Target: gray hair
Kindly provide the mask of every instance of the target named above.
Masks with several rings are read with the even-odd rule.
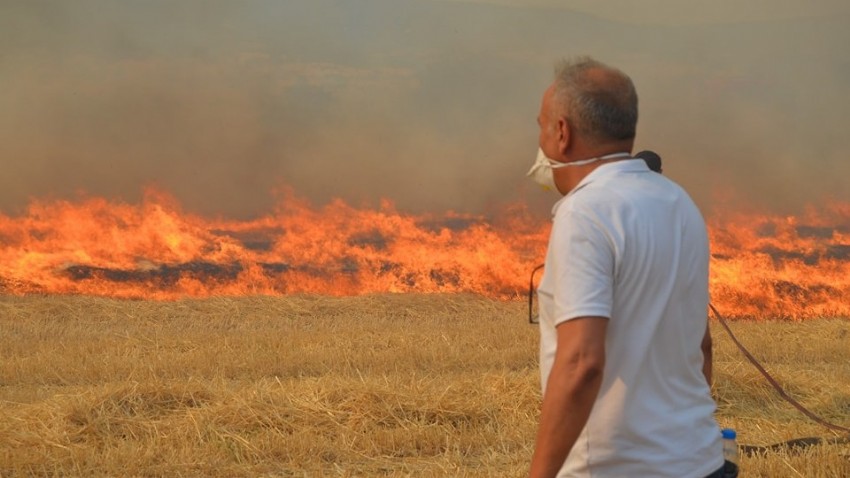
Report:
[[[635,137],[638,114],[638,100],[635,88],[630,78],[620,70],[608,66],[589,57],[579,57],[574,59],[562,61],[556,68],[554,93],[556,113],[567,117],[571,127],[576,129],[592,142],[598,143],[631,139]]]

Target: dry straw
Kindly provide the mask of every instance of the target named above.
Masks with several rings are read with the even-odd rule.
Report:
[[[1,297],[0,306],[0,476],[524,476],[530,456],[540,400],[537,367],[537,328],[527,324],[525,303],[494,301],[475,296],[406,294],[332,298],[311,296],[230,298],[168,302],[127,301],[82,297]],[[797,322],[736,322],[731,325],[739,337],[794,396],[813,411],[836,423],[850,423],[850,322],[838,318]],[[782,401],[715,326],[715,386],[720,424],[737,428],[742,442],[764,445],[801,436],[830,436]],[[817,445],[798,453],[783,452],[743,459],[744,476],[850,477],[848,445]]]

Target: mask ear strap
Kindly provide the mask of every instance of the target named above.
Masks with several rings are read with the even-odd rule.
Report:
[[[622,158],[631,157],[631,154],[627,152],[621,152],[619,153],[615,153],[599,157],[595,157],[577,161],[566,163],[559,163],[555,161],[553,165],[553,160],[549,159],[550,166],[554,169],[558,169],[563,167],[572,166],[580,166],[593,163],[602,160]]]

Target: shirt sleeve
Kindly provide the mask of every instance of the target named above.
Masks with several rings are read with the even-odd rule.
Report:
[[[578,211],[567,211],[555,219],[550,241],[551,255],[547,258],[553,262],[545,265],[552,270],[552,290],[554,302],[554,325],[580,317],[595,316],[610,318],[613,305],[613,287],[615,264],[615,257],[613,243],[600,220]]]

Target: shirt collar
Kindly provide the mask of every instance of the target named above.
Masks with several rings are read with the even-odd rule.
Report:
[[[565,197],[573,195],[579,190],[596,180],[622,172],[631,172],[650,171],[645,162],[641,159],[631,158],[633,159],[626,159],[603,164],[597,167],[581,180]]]
[[[631,158],[602,164],[597,167],[586,176],[565,196],[555,203],[552,210],[553,217],[560,204],[576,194],[580,190],[594,181],[622,172],[651,172],[643,159],[635,158]]]

